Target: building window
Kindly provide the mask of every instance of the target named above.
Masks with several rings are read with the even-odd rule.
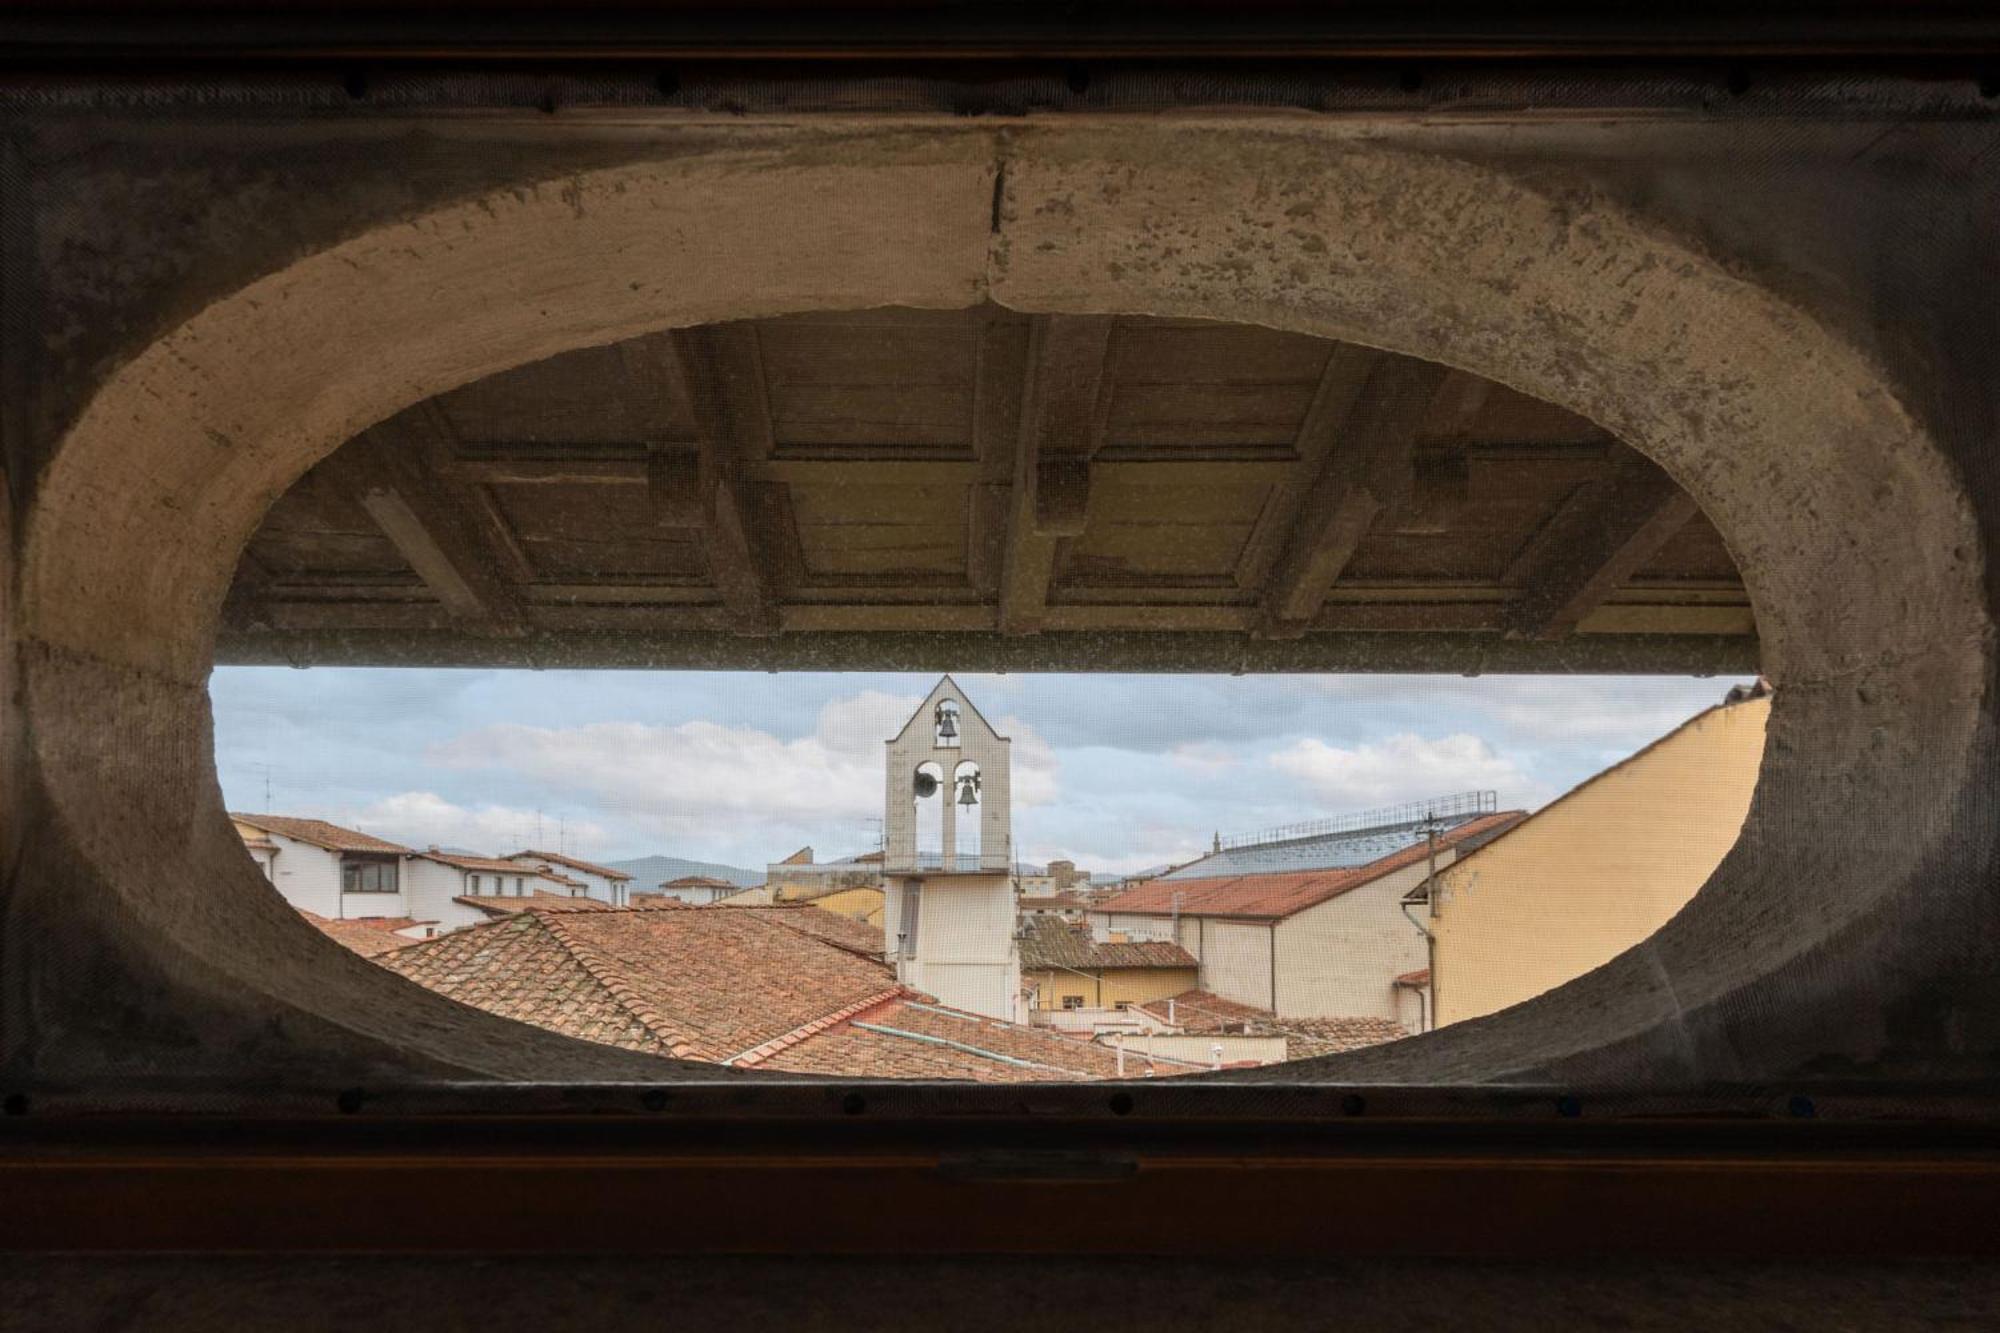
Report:
[[[343,892],[356,893],[373,892],[392,893],[397,891],[396,863],[392,861],[365,861],[343,860],[341,870]]]
[[[514,891],[516,896],[525,896],[524,877],[516,876],[514,880]]]
[[[1084,1006],[1085,997],[1081,995],[1063,995],[1062,1000],[1062,1009],[1067,1010],[1081,1010]]]
[[[1131,1006],[1131,1002],[1127,1000],[1119,1000],[1114,1003],[1115,1010],[1121,1012],[1128,1011]]]

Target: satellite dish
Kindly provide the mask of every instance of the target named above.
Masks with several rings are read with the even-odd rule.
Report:
[[[926,799],[937,794],[939,787],[939,779],[930,773],[919,770],[915,775],[914,782],[914,791],[917,799]]]

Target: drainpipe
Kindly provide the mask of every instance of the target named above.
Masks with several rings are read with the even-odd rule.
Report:
[[[1406,900],[1399,904],[1404,914],[1424,937],[1427,945],[1427,969],[1429,973],[1430,999],[1427,1004],[1420,989],[1419,994],[1421,1031],[1432,1030],[1439,982],[1436,936],[1433,929],[1415,917],[1410,910],[1410,903]],[[1427,815],[1425,829],[1427,841],[1427,870],[1424,886],[1428,917],[1435,922],[1441,915],[1441,905],[1436,876],[1437,864],[1437,835],[1439,827],[1434,815]]]
[[[1277,1011],[1276,962],[1275,931],[1276,927],[1275,921],[1268,929],[1269,949],[1268,967],[1270,979],[1270,1010],[1275,1018]]]

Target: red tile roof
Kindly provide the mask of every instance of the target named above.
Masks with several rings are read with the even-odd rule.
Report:
[[[507,859],[441,852],[431,850],[416,854],[422,858],[468,871],[491,872],[528,877],[543,877],[546,872]]]
[[[536,910],[570,913],[614,910],[601,901],[585,897],[573,897],[539,891],[525,895],[457,895],[453,901],[487,912],[489,916],[502,917],[517,915],[525,911]]]
[[[1430,982],[1431,976],[1430,969],[1426,968],[1402,974],[1394,978],[1394,985],[1409,987],[1420,987],[1427,986]]]
[[[807,908],[709,910],[680,906],[674,909],[613,909],[577,914],[533,910],[383,954],[382,965],[459,1001],[561,1033],[628,1049],[788,1072],[870,1078],[927,1078],[1033,1082],[1116,1077],[1116,1052],[1079,1038],[995,1020],[941,1006],[898,985],[889,967],[823,941],[811,932],[828,914]],[[1126,1052],[1126,1077],[1191,1072],[1199,1067]]]
[[[1133,1007],[1162,1022],[1169,1022],[1185,1032],[1202,1035],[1240,1031],[1247,1027],[1272,1020],[1273,1015],[1267,1010],[1233,1001],[1204,990],[1192,989],[1166,999],[1149,1001]]]
[[[229,817],[234,821],[271,834],[275,834],[333,851],[408,853],[413,849],[317,819],[257,814],[232,813]]]
[[[1118,969],[1196,969],[1199,961],[1178,944],[1164,941],[1096,942],[1089,928],[1056,917],[1024,917],[1021,922],[1020,961],[1023,970],[1056,968],[1089,972]]]
[[[753,911],[620,909],[563,913],[535,908],[499,922],[459,931],[386,956],[385,965],[452,998],[588,1040],[725,1063],[858,1003],[882,999],[899,991],[890,969]]]
[[[688,875],[664,882],[659,887],[664,888],[691,887],[736,889],[738,886],[731,881],[717,877],[698,875]]]
[[[776,904],[761,906],[730,907],[725,910],[758,914],[777,924],[806,934],[836,947],[877,959],[884,955],[886,946],[883,928],[806,904]],[[702,905],[706,908],[725,908],[725,903]]]
[[[1286,872],[1199,879],[1150,881],[1096,905],[1097,912],[1148,915],[1173,915],[1269,919],[1286,918],[1423,860],[1429,852],[1421,842],[1359,867],[1295,872]],[[1482,815],[1450,830],[1439,837],[1439,847],[1449,847],[1471,838],[1496,834],[1527,817],[1521,810]]]
[[[414,945],[421,941],[395,933],[400,929],[426,924],[407,917],[330,919],[300,908],[301,915],[328,937],[365,957],[377,957],[390,951]]]
[[[510,854],[507,859],[515,861],[526,859],[563,865],[573,869],[615,881],[630,881],[633,877],[628,873],[558,853],[533,850],[525,850]]]

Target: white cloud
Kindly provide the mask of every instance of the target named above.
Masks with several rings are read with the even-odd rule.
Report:
[[[674,725],[610,722],[558,728],[500,724],[479,728],[428,748],[428,762],[459,771],[502,770],[548,786],[552,806],[592,798],[644,836],[709,846],[771,843],[773,858],[797,842],[816,836],[854,839],[866,820],[881,816],[884,797],[884,743],[919,705],[922,698],[870,691],[829,701],[821,710],[810,734],[787,740],[759,728],[694,721]],[[1017,808],[1053,802],[1057,792],[1055,753],[1043,738],[1016,718],[996,724],[1013,738],[1014,802]]]
[[[1207,742],[1194,742],[1175,745],[1168,752],[1168,760],[1177,768],[1189,773],[1204,776],[1214,776],[1238,767],[1242,761],[1222,746]]]
[[[1449,793],[1490,788],[1500,791],[1504,805],[1522,805],[1531,794],[1531,784],[1514,762],[1496,753],[1486,741],[1464,732],[1429,740],[1412,733],[1399,733],[1379,741],[1343,748],[1309,737],[1269,756],[1270,765],[1302,783],[1331,812],[1403,803]]]
[[[535,841],[539,829],[545,844],[552,846],[560,835],[572,849],[601,844],[607,830],[593,821],[570,820],[560,824],[556,816],[490,804],[473,807],[459,806],[429,791],[410,791],[385,796],[363,807],[335,811],[326,816],[335,823],[418,848],[445,846],[495,853],[522,849]]]
[[[1484,722],[1518,740],[1532,741],[1539,746],[1584,746],[1618,756],[1636,750],[1684,722],[1702,709],[1721,702],[1735,678],[1540,676],[1531,675],[1460,678],[1434,676],[1298,676],[1299,685],[1312,692],[1357,703],[1419,706],[1474,722]]]

